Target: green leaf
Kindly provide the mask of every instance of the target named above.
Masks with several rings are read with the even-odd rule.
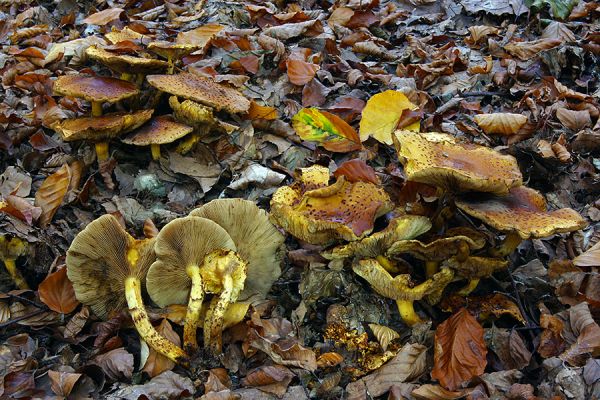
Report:
[[[315,142],[332,152],[346,152],[359,150],[362,146],[357,132],[341,118],[333,114],[313,108],[304,108],[297,113],[292,119],[292,125],[296,132],[303,140]]]
[[[564,20],[569,16],[573,8],[578,4],[579,0],[526,0],[525,4],[530,8],[542,9],[546,4],[550,6],[553,16]]]

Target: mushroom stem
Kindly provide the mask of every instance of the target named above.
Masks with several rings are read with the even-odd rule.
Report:
[[[479,277],[474,279],[470,279],[468,283],[461,289],[456,293],[460,296],[467,296],[474,290],[475,290],[478,285],[480,281]]]
[[[175,62],[172,56],[169,56],[167,60],[168,64],[168,65],[166,73],[168,75],[172,75],[174,72]]]
[[[160,159],[161,154],[160,145],[158,144],[151,144],[151,151],[153,160],[157,161],[158,160]]]
[[[108,142],[95,142],[95,147],[97,158],[99,162],[107,160],[109,157],[109,146]]]
[[[504,257],[510,255],[518,246],[522,241],[522,239],[516,231],[510,231],[506,236],[502,243],[497,247],[490,250],[490,255],[494,257]]]
[[[159,353],[165,356],[171,360],[185,367],[189,366],[189,358],[185,352],[179,347],[159,334],[152,325],[149,320],[148,316],[144,307],[141,292],[141,286],[139,278],[135,277],[128,277],[125,281],[125,293],[129,311],[135,326],[142,339],[151,347]]]
[[[17,288],[25,290],[30,289],[27,283],[16,266],[15,259],[4,259],[3,261],[7,271],[11,277]]]
[[[183,338],[184,336],[184,348],[187,350],[196,350],[198,347],[196,335],[199,323],[202,304],[204,297],[204,289],[199,266],[195,265],[191,265],[186,268],[186,272],[192,282],[186,316],[185,320]]]
[[[390,273],[398,273],[398,267],[397,269],[391,261],[387,258],[387,257],[380,255],[376,257],[377,262],[378,262],[382,265],[384,269]]]
[[[122,80],[129,81],[127,82],[131,82],[133,81],[135,76],[134,75],[133,73],[123,72],[122,74],[121,72],[120,79]]]
[[[102,102],[93,101],[91,102],[92,108],[92,117],[97,117],[102,116],[103,112],[102,106]]]
[[[180,153],[181,154],[185,154],[191,150],[199,140],[200,136],[196,133],[191,133],[193,134],[188,135],[185,139],[180,142],[176,148],[176,152]]]
[[[233,291],[233,280],[231,275],[228,274],[223,277],[223,289],[218,298],[216,296],[211,302],[210,307],[207,312],[204,327],[204,341],[205,347],[208,346],[213,354],[216,355],[220,354],[222,350],[222,332],[225,312],[229,304],[230,304]]]
[[[425,265],[426,277],[430,278],[439,271],[439,262],[437,261],[425,261]]]
[[[141,88],[144,82],[145,76],[144,74],[139,73],[137,74],[136,75],[135,82],[138,87]]]
[[[414,305],[412,300],[396,300],[397,305],[400,315],[405,323],[410,326],[413,326],[419,323],[423,322],[423,321],[414,310]]]

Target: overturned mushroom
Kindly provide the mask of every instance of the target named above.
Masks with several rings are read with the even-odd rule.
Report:
[[[353,271],[368,282],[376,292],[385,297],[395,300],[397,304],[400,314],[405,323],[411,326],[423,321],[415,312],[413,302],[421,299],[428,294],[436,292],[441,292],[451,281],[454,275],[452,271],[448,268],[443,268],[426,281],[416,286],[412,286],[411,277],[407,274],[403,274],[392,277],[383,267],[380,263],[373,259],[362,259],[353,265]]]
[[[160,145],[171,143],[183,137],[192,132],[193,128],[184,124],[174,121],[171,117],[165,116],[161,116],[152,119],[150,122],[121,140],[124,143],[139,146],[151,146],[152,159],[156,160],[160,159]]]
[[[422,133],[400,130],[393,135],[394,142],[399,158],[403,165],[408,180],[432,185],[453,192],[463,192],[470,191],[489,192],[497,194],[507,194],[510,188],[522,185],[522,176],[514,157],[502,154],[483,146],[458,142],[453,136],[436,132]]]
[[[345,176],[339,176],[334,184],[328,186],[329,176],[329,169],[317,165],[302,169],[298,175],[295,183],[290,186],[280,187],[274,194],[271,200],[271,219],[278,225],[297,238],[310,243],[324,245],[329,244],[341,239],[351,241],[362,239],[373,230],[375,219],[390,211],[393,207],[390,198],[384,190],[373,183],[360,181],[352,183],[346,180]]]
[[[89,306],[98,317],[105,319],[112,313],[128,308],[135,326],[141,337],[151,347],[161,354],[182,365],[188,365],[188,356],[183,350],[159,334],[152,325],[144,308],[142,297],[142,289],[148,269],[155,259],[153,247],[154,239],[136,240],[125,231],[114,216],[107,214],[93,221],[75,237],[67,253],[66,261],[68,279],[72,282],[76,297],[82,303]]]
[[[200,313],[207,283],[201,273],[207,255],[216,250],[235,250],[235,244],[227,232],[215,222],[205,218],[189,216],[175,219],[164,226],[157,236],[155,246],[156,260],[150,268],[146,279],[148,292],[153,301],[162,307],[174,304],[188,304],[186,319],[184,326],[184,346],[193,350],[197,348],[196,334],[200,318]]]
[[[16,266],[16,261],[18,257],[26,254],[27,250],[27,243],[16,237],[8,238],[4,235],[0,235],[0,258],[3,262],[7,271],[12,279],[16,287],[20,289],[30,289],[26,281]]]
[[[569,208],[548,211],[546,202],[543,196],[533,189],[523,186],[511,188],[507,196],[497,196],[471,193],[457,198],[455,202],[458,208],[496,229],[507,233],[505,240],[500,246],[489,253],[495,257],[503,257],[514,251],[521,241],[531,238],[542,238],[558,233],[572,232],[583,228],[587,225],[586,221],[575,211]]]

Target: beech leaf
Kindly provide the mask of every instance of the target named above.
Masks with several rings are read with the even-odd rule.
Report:
[[[38,288],[40,300],[52,310],[63,314],[67,314],[73,311],[79,305],[79,301],[76,299],[74,290],[72,284],[68,278],[65,267],[47,276],[40,284]]]
[[[116,19],[120,18],[121,15],[125,10],[121,8],[110,8],[90,15],[81,22],[92,25],[98,25],[100,26],[105,25]]]
[[[463,383],[483,373],[487,363],[486,358],[487,350],[483,336],[484,332],[482,327],[477,321],[464,307],[437,327],[435,335],[434,367],[431,373],[432,378],[437,379],[447,390],[458,390]]]
[[[368,165],[364,161],[357,159],[352,159],[341,164],[338,168],[334,173],[334,177],[337,178],[342,175],[346,177],[347,180],[353,183],[359,181],[366,182],[370,182],[374,184],[379,185],[380,181],[376,174],[374,169]]]
[[[487,134],[512,135],[518,132],[527,121],[527,117],[525,115],[510,113],[495,113],[491,114],[480,114],[475,116],[474,119],[481,129]]]
[[[35,198],[35,205],[41,208],[42,212],[39,221],[40,226],[43,227],[47,226],[51,221],[54,215],[61,204],[69,188],[71,177],[71,171],[68,165],[65,164],[55,172],[46,178],[36,193]]]
[[[370,328],[380,344],[383,350],[386,351],[389,344],[394,340],[400,338],[400,335],[394,330],[386,326],[375,324],[369,324],[369,328]]]
[[[154,349],[150,348],[144,364],[143,371],[147,372],[150,377],[154,377],[159,375],[166,371],[173,369],[175,365],[175,363],[166,357],[158,353]],[[164,337],[178,346],[181,346],[181,341],[179,336],[173,329],[167,319],[163,319],[160,324],[156,328],[157,332]]]
[[[292,119],[292,125],[298,135],[304,140],[316,142],[321,145],[326,149],[335,152],[347,152],[357,150],[361,148],[360,140],[355,130],[342,119],[333,114],[313,108],[306,108],[299,111]]]
[[[309,63],[302,60],[290,59],[286,61],[287,70],[287,74],[290,82],[294,84],[299,86],[304,85],[310,82],[314,77],[316,73],[320,68],[317,64]]]
[[[364,141],[371,137],[382,143],[392,145],[392,134],[398,126],[405,110],[415,110],[419,108],[409,100],[403,93],[393,90],[389,90],[372,96],[368,101],[362,112],[362,118],[360,122],[360,140]],[[408,124],[403,126],[403,129],[419,132],[420,128],[420,120]]]

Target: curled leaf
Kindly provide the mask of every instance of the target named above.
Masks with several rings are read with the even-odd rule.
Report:
[[[46,178],[36,193],[35,198],[35,205],[41,208],[42,212],[39,221],[41,227],[44,227],[48,225],[61,204],[68,190],[71,179],[71,171],[68,165],[66,163],[54,173]]]
[[[304,140],[316,142],[321,145],[327,150],[335,152],[347,152],[357,150],[362,147],[358,135],[355,130],[342,119],[333,114],[313,108],[306,108],[299,111],[292,119],[292,125],[298,135]]]

